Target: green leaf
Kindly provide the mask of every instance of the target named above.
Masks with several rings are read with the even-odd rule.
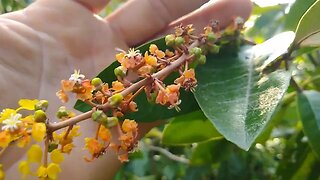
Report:
[[[291,5],[289,13],[286,15],[285,24],[285,29],[288,30],[295,30],[299,22],[299,21],[303,15],[308,9],[316,0],[296,0],[292,6]]]
[[[313,39],[311,44],[309,43],[304,43],[300,45],[303,45],[307,46],[310,45],[315,45],[319,46],[320,45],[320,41],[319,36],[320,35],[312,36],[320,32],[320,24],[317,17],[319,17],[320,15],[320,1],[318,0],[305,12],[305,13],[300,20],[298,26],[296,30],[296,36],[295,41],[294,39],[295,44],[299,44],[309,38],[309,37]]]
[[[189,144],[203,141],[222,138],[222,137],[217,131],[212,124],[204,115],[201,111],[197,111],[191,113],[173,118],[168,125],[167,124],[163,132],[163,134],[162,143],[168,145],[178,145]]]
[[[320,122],[320,114],[319,110],[320,102],[320,93],[315,91],[304,91],[298,95],[298,109],[301,120],[303,125],[303,129],[305,134],[308,138],[309,143],[314,151],[317,155],[319,158],[320,156],[320,145],[319,140],[320,134],[320,130],[319,126]]]
[[[156,104],[152,104],[149,102],[147,100],[145,93],[141,93],[135,100],[138,106],[139,110],[138,112],[126,114],[125,118],[134,119],[139,122],[150,122],[158,120],[162,120],[170,118],[176,116],[199,110],[199,107],[196,101],[191,92],[181,91],[180,97],[182,101],[180,107],[182,111],[178,112],[173,109],[168,109],[167,107]],[[110,84],[117,79],[114,74],[114,69],[120,65],[117,61],[116,61],[97,75],[102,81]],[[165,50],[166,47],[165,42],[163,37],[159,39],[155,40],[143,45],[137,48],[142,54],[149,49],[150,44],[156,44],[159,49]],[[81,101],[77,101],[74,108],[82,112],[85,112],[91,110],[91,106],[88,105]],[[167,78],[165,82],[173,83],[174,79],[178,77],[178,74],[173,74]]]
[[[269,40],[265,43],[256,46],[242,47],[240,51],[237,55],[221,56],[209,56],[205,66],[200,66],[197,72],[197,77],[199,84],[196,90],[195,95],[198,102],[205,115],[209,118],[220,133],[228,140],[234,143],[244,150],[248,150],[257,137],[262,131],[273,114],[275,109],[288,87],[290,78],[290,73],[283,70],[277,70],[269,74],[265,74],[261,73],[261,67],[266,66],[265,62],[271,62],[284,52],[281,53],[276,47],[284,47],[288,48],[291,43],[283,40],[283,34]]]

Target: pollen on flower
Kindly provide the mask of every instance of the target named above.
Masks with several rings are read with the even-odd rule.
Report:
[[[80,70],[74,70],[74,73],[70,76],[69,80],[77,83],[80,84],[82,83],[82,80],[86,77],[82,74],[80,74]]]
[[[23,121],[19,120],[21,119],[22,115],[18,113],[16,114],[14,114],[12,113],[9,118],[3,121],[2,124],[3,122],[2,130],[6,131],[10,131],[12,132],[18,129],[19,127],[18,125]]]

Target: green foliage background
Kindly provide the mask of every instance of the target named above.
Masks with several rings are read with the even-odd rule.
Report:
[[[289,70],[297,82],[305,91],[298,93],[293,86],[289,86],[279,105],[273,107],[271,119],[258,128],[254,128],[254,135],[250,136],[241,143],[231,135],[235,129],[231,128],[221,132],[221,126],[228,127],[238,118],[222,118],[222,125],[218,123],[216,115],[220,113],[219,109],[213,111],[212,117],[203,109],[205,116],[200,110],[168,119],[168,124],[152,130],[139,144],[139,150],[131,155],[131,161],[123,166],[114,179],[140,179],[144,180],[165,179],[245,179],[320,179],[320,162],[319,158],[320,152],[320,73],[320,54],[318,50],[318,46],[308,47],[301,47],[293,53],[293,62]],[[295,31],[300,19],[303,15],[316,0],[297,0],[292,4],[284,4],[265,7],[254,6],[253,12],[248,22],[248,27],[245,31],[245,36],[254,41],[261,43],[277,34],[288,30]],[[33,0],[1,0],[0,12],[5,13],[15,11],[27,6]],[[320,25],[318,21],[320,9],[308,16],[309,20],[301,23],[302,33],[311,29],[320,30]],[[242,71],[237,71],[241,74],[233,73],[232,65],[225,63],[213,64],[213,68],[225,69],[225,74],[221,77],[234,76],[241,76]],[[122,4],[124,0],[114,0],[100,15],[106,16]],[[241,88],[241,84],[233,83],[233,85],[224,84],[204,93],[211,93],[217,89],[230,88],[236,89]],[[201,95],[197,94],[198,102],[201,106]],[[291,43],[279,42],[282,46],[287,46]],[[233,106],[240,102],[234,101],[228,106]],[[227,56],[223,55],[219,58],[227,60]],[[206,72],[204,68],[199,70],[199,72]],[[226,81],[226,79],[217,79],[217,81]],[[238,147],[249,149],[245,151]],[[240,57],[237,62],[242,62]],[[213,107],[218,106],[213,103]],[[316,38],[316,42],[320,41]]]

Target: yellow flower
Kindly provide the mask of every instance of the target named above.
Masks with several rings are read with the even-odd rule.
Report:
[[[0,147],[4,148],[8,146],[11,141],[11,137],[10,133],[6,131],[2,131],[1,133],[0,131]]]
[[[20,106],[17,110],[18,111],[22,109],[29,110],[34,110],[36,103],[40,100],[34,99],[35,100],[25,99],[20,99],[22,100],[18,100],[20,101],[18,102]]]
[[[19,164],[19,168],[18,166],[19,171],[22,175],[22,177],[24,180],[27,176],[28,175],[31,173],[30,168],[30,167],[27,161],[21,161]]]
[[[51,155],[51,161],[54,163],[58,164],[64,161],[64,157],[60,150],[56,149],[52,151],[50,155]]]
[[[41,165],[37,170],[37,172],[36,173],[39,178],[46,178],[48,176],[47,169],[47,168]]]
[[[4,120],[9,118],[12,114],[16,114],[16,110],[7,108],[8,109],[3,109],[3,110],[0,114],[1,118],[0,116],[0,123]]]
[[[62,152],[65,153],[70,153],[72,150],[74,146],[74,144],[73,143],[69,143],[69,144],[64,145],[62,149]]]
[[[22,136],[17,144],[17,146],[21,148],[25,147],[30,143],[31,139],[29,135],[27,134],[23,136]]]
[[[4,180],[5,178],[5,173],[3,172],[3,168],[1,163],[0,165],[0,180]]]
[[[28,151],[27,154],[27,161],[30,162],[36,162],[40,163],[42,158],[42,150],[40,146],[35,144],[36,145],[32,145]]]
[[[32,130],[32,136],[35,141],[40,142],[43,140],[46,134],[46,125],[43,123],[35,123],[34,125],[33,123]]]
[[[37,176],[41,179],[49,179],[56,180],[58,177],[58,175],[61,171],[61,169],[59,165],[54,163],[50,163],[47,168],[43,166],[40,166],[37,171]]]
[[[47,174],[49,178],[53,179],[57,179],[58,175],[61,171],[61,169],[59,165],[54,163],[50,163],[47,168]]]
[[[157,66],[157,58],[153,56],[149,56],[148,53],[149,52],[145,52],[144,58],[146,63],[147,64],[151,66]]]

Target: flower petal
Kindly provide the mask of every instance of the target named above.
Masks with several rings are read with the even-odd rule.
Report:
[[[42,150],[40,146],[35,144],[36,145],[32,145],[28,151],[27,154],[27,161],[30,162],[36,162],[40,163],[42,158]]]
[[[60,150],[56,149],[52,151],[51,154],[51,161],[54,163],[58,164],[64,161],[64,157]]]
[[[40,142],[43,140],[46,134],[46,127],[44,123],[35,123],[34,125],[33,123],[32,130],[32,136],[35,141]]]

